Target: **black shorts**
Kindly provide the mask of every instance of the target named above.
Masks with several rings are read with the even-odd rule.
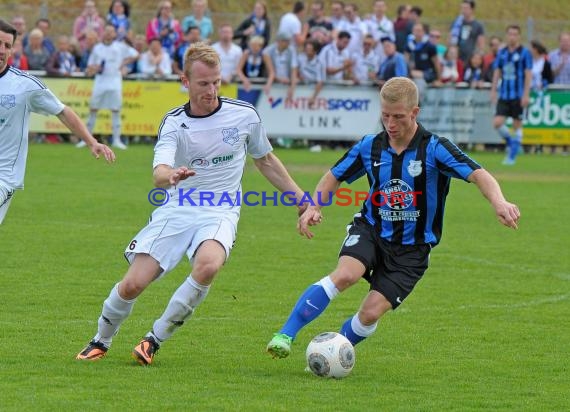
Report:
[[[524,109],[521,105],[520,99],[513,100],[499,100],[496,107],[496,116],[500,116],[509,117],[516,120],[522,120],[523,118]]]
[[[411,292],[428,267],[429,255],[431,248],[430,244],[416,245],[409,245],[393,244],[379,237],[373,226],[362,218],[356,218],[348,228],[348,232],[338,256],[350,256],[361,262],[367,268],[363,277],[370,283],[370,290],[379,291],[392,305],[393,309],[397,308]]]

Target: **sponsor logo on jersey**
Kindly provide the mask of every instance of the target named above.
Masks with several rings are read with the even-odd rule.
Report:
[[[190,163],[190,167],[193,168],[204,168],[208,166],[209,166],[209,162],[207,159],[201,158],[195,158],[197,159],[193,159]]]
[[[223,155],[215,157],[211,160],[211,163],[216,166],[217,166],[229,163],[230,162],[233,160],[234,156],[233,154],[226,154],[228,155]]]

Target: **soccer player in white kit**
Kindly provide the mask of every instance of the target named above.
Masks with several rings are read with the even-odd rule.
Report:
[[[105,27],[103,35],[102,42],[95,45],[89,57],[86,72],[88,76],[95,76],[90,104],[90,113],[87,123],[88,131],[93,132],[95,126],[97,114],[100,109],[107,109],[111,110],[112,137],[111,142],[112,146],[121,149],[126,149],[126,145],[121,140],[121,123],[120,112],[122,105],[122,78],[127,66],[135,61],[139,56],[137,50],[123,42],[115,41],[116,35],[116,30],[114,26],[108,23]],[[84,147],[83,142],[79,142],[76,147]]]
[[[185,52],[183,83],[189,91],[189,102],[168,112],[160,125],[153,164],[153,176],[155,187],[167,189],[170,201],[153,212],[149,224],[136,235],[124,251],[130,266],[124,278],[114,286],[104,303],[98,322],[98,331],[90,342],[76,357],[81,360],[97,360],[105,356],[120,326],[130,313],[137,298],[150,283],[170,271],[187,255],[192,264],[192,272],[175,292],[162,315],[154,323],[152,328],[134,349],[132,355],[142,365],[150,365],[157,350],[188,318],[207,295],[215,276],[227,259],[235,239],[240,207],[236,200],[241,192],[241,181],[248,152],[252,156],[258,169],[280,192],[290,192],[297,204],[301,203],[303,193],[274,154],[256,110],[249,103],[217,96],[221,81],[221,66],[219,56],[212,47],[202,43],[195,43]],[[215,206],[201,200],[201,193],[212,194],[211,201]]]
[[[12,48],[17,35],[16,29],[0,18],[0,224],[4,219],[15,190],[23,188],[28,146],[28,139],[29,117],[31,112],[40,113],[46,115],[56,115],[73,133],[81,138],[90,148],[93,155],[98,158],[102,154],[108,162],[112,162],[115,158],[114,153],[108,147],[97,142],[74,111],[65,105],[38,79],[7,64],[12,52]]]

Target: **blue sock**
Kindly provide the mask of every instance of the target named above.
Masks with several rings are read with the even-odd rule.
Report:
[[[517,129],[513,138],[510,143],[509,159],[514,160],[517,156],[521,147],[522,141],[522,129]]]
[[[351,324],[352,322],[352,317],[349,317],[342,326],[340,331],[339,333],[347,338],[351,343],[354,346],[366,338],[355,333],[353,329]]]
[[[324,289],[320,284],[314,284],[309,286],[297,302],[284,326],[283,327],[280,332],[289,336],[294,339],[301,328],[302,328],[320,315],[326,308],[330,302],[330,299]]]
[[[346,337],[352,344],[354,346],[373,334],[377,330],[378,321],[373,324],[369,325],[363,325],[359,319],[358,314],[356,314],[345,321],[339,333]]]
[[[512,139],[509,130],[507,126],[503,124],[502,126],[497,129],[497,131],[501,137],[505,140],[507,146],[510,147]]]

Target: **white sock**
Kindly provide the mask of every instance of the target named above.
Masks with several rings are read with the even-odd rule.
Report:
[[[351,326],[353,331],[358,335],[365,338],[373,334],[377,330],[378,321],[371,325],[363,325],[359,319],[358,314],[355,314],[351,321]]]
[[[118,282],[112,289],[107,299],[104,301],[101,315],[98,321],[98,332],[93,339],[95,341],[99,341],[109,348],[111,344],[113,336],[117,334],[121,324],[128,317],[131,312],[136,299],[130,300],[126,300],[121,297],[118,292]]]
[[[320,285],[324,290],[326,294],[330,300],[334,299],[339,293],[339,291],[334,284],[335,283],[331,280],[330,276],[326,276],[316,283],[314,284],[316,285]]]
[[[121,121],[120,112],[116,111],[112,111],[112,143],[116,144],[117,143],[121,143],[120,136],[121,138]]]
[[[154,322],[153,331],[146,335],[156,338],[158,343],[167,340],[178,328],[184,324],[185,320],[191,316],[197,306],[204,300],[207,295],[209,290],[209,286],[200,285],[190,275],[176,291],[173,295],[164,312],[161,317]]]

